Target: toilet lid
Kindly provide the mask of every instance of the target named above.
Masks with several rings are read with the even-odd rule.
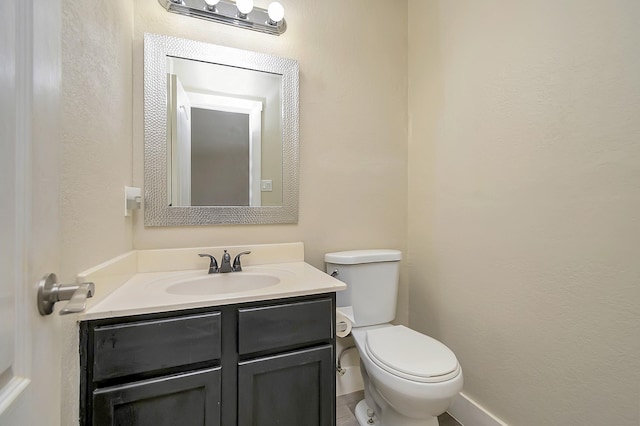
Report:
[[[366,337],[366,350],[373,362],[386,371],[409,380],[421,382],[440,382],[452,379],[458,375],[460,368],[457,360],[453,352],[439,341],[403,326],[393,326],[367,331]]]

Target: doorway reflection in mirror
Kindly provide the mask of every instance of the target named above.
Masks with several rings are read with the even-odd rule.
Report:
[[[282,106],[281,75],[217,64],[172,57],[167,57],[168,80],[168,157],[168,204],[173,206],[282,206],[282,173],[281,112]],[[261,185],[261,181],[272,181],[270,187]]]

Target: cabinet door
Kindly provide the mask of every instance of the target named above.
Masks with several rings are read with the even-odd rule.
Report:
[[[335,385],[333,373],[333,349],[331,345],[324,345],[319,347],[247,361],[240,363],[238,369],[238,426],[335,426]]]
[[[215,368],[110,387],[96,390],[93,397],[93,426],[174,426],[178,425],[191,426],[220,426],[221,368]]]

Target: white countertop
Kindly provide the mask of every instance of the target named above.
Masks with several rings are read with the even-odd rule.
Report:
[[[177,294],[168,292],[166,283],[174,284],[183,279],[206,278],[208,270],[188,270],[165,272],[146,272],[138,273],[101,299],[89,304],[88,309],[79,315],[78,320],[85,320],[143,314],[240,303],[284,298],[341,291],[347,288],[345,284],[310,265],[302,261],[282,263],[275,263],[244,267],[242,272],[235,272],[221,275],[234,275],[246,273],[247,278],[253,274],[266,274],[279,277],[279,283],[257,289],[235,292],[201,294]]]

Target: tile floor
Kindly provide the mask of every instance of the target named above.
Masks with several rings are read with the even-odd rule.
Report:
[[[339,396],[337,399],[336,411],[337,419],[337,426],[358,426],[358,424],[354,414],[355,407],[358,402],[364,398],[363,391],[359,391],[350,394]],[[463,426],[451,417],[447,412],[438,417],[440,426]]]

